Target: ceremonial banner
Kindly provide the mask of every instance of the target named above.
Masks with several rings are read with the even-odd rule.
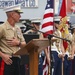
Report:
[[[61,23],[60,27],[61,25],[61,30],[60,30],[62,33],[62,37],[65,38],[66,38],[67,34],[69,33],[68,29],[65,28],[68,28],[66,24],[67,24],[66,11],[66,0],[62,0],[62,2],[59,14],[62,18]],[[68,42],[64,40],[63,41],[63,45],[65,50],[67,50],[68,46]]]

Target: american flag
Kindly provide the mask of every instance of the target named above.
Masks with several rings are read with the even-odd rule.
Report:
[[[50,71],[49,67],[50,67],[47,61],[47,60],[46,56],[45,56],[43,64],[43,75],[47,75],[50,73],[49,69]],[[50,47],[48,45],[47,50],[49,54],[49,49]]]
[[[43,75],[48,75],[48,66],[50,65],[48,65],[46,57],[44,58],[43,67]]]
[[[47,0],[47,2],[44,15],[43,18],[42,27],[41,31],[45,33],[43,34],[45,38],[46,37],[49,35],[47,34],[53,34],[53,24],[54,10],[54,0]],[[46,57],[45,57],[43,65],[43,75],[48,75],[48,65]]]
[[[53,20],[54,12],[53,14],[54,10],[54,0],[47,0],[47,2],[44,15],[43,17],[42,28],[41,30],[45,33],[44,36],[45,37],[49,36],[48,35],[48,34],[52,34],[53,32]]]

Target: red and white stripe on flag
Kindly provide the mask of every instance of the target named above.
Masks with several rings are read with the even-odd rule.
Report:
[[[43,64],[43,75],[48,75],[48,65],[47,61],[46,56],[45,56]]]
[[[45,33],[43,34],[45,38],[46,37],[48,36],[48,34],[52,34],[53,32],[53,23],[54,11],[54,0],[47,0],[47,2],[44,15],[43,18],[42,27],[41,31]]]
[[[48,71],[49,66],[49,62],[48,64],[47,60],[46,56],[45,56],[43,64],[43,75],[48,75],[49,71],[48,73],[49,69]],[[50,53],[49,50],[50,50],[50,46],[48,46],[47,49],[48,53]]]

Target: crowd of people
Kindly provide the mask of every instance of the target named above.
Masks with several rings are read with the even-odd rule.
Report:
[[[53,64],[54,63],[53,67],[54,66],[53,70],[54,68],[53,75],[63,75],[61,74],[66,75],[71,75],[72,65],[72,61],[73,57],[74,53],[73,55],[74,51],[72,45],[73,47],[72,43],[73,45],[73,38],[71,32],[70,34],[71,30],[72,29],[68,30],[70,26],[69,25],[68,16],[66,20],[66,18],[64,18],[65,23],[62,23],[61,16],[55,16],[54,19],[54,30],[53,35],[61,37],[62,38],[57,38],[57,40],[53,42],[52,41],[51,49],[53,56],[54,60]],[[67,48],[64,47],[64,45],[67,45]],[[71,42],[66,41],[66,39],[70,41]],[[63,31],[61,31],[62,28]],[[65,40],[63,40],[64,37]],[[66,22],[67,20],[67,24]],[[55,36],[54,38],[56,38]],[[72,75],[74,75],[73,73]]]
[[[18,55],[14,55],[14,53],[16,53],[20,49],[26,46],[26,42],[24,36],[24,34],[38,34],[39,36],[38,40],[39,39],[44,39],[43,35],[44,34],[39,32],[39,31],[41,23],[40,19],[33,19],[31,20],[31,24],[30,26],[31,28],[23,33],[22,32],[20,28],[20,27],[17,26],[16,23],[19,22],[22,12],[23,13],[21,9],[20,5],[14,5],[16,6],[11,6],[4,9],[6,14],[7,18],[6,22],[2,23],[0,26],[0,75],[29,75],[29,59],[29,55],[24,55],[22,56]],[[39,60],[38,67],[38,75],[43,75],[43,64],[45,56],[46,56],[48,65],[51,70],[53,68],[53,72],[52,70],[49,71],[52,71],[51,75],[75,75],[75,63],[74,65],[75,59],[74,55],[75,51],[75,24],[74,24],[71,29],[71,23],[69,21],[70,18],[66,17],[63,19],[62,20],[61,16],[54,16],[54,28],[53,35],[58,37],[60,38],[52,37],[52,39],[56,39],[56,40],[51,42],[51,48],[50,47],[49,51],[47,50],[48,48],[46,48],[39,53],[38,56]],[[53,67],[51,69],[52,64],[50,63],[51,61],[50,56],[50,49],[51,49],[51,55],[53,55],[54,62],[52,62],[53,63]],[[66,49],[64,46],[64,45],[68,47]],[[28,70],[28,73],[27,70],[25,68],[25,66]],[[27,64],[28,64],[28,65],[24,65]],[[27,26],[29,26],[28,24]],[[24,22],[23,23],[24,25]]]

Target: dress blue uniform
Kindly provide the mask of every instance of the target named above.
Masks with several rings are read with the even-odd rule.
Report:
[[[74,27],[72,27],[73,29],[72,28],[73,32],[71,33],[73,33],[72,38],[72,44],[73,46],[71,47],[75,46],[75,24],[71,25]],[[73,58],[72,63],[71,74],[69,75],[75,75],[75,56],[74,54],[74,60]]]
[[[70,56],[71,50],[72,49],[71,46],[70,42],[67,42],[68,44],[67,50],[65,50],[66,52],[65,51],[64,64],[64,75],[70,75],[71,71],[72,64],[72,60],[69,60],[68,57]],[[71,41],[72,39],[72,34],[69,32],[67,35],[65,32],[66,37],[65,35],[65,38]],[[70,19],[70,17],[67,17],[67,21],[71,20]],[[64,25],[68,28],[69,28],[69,25]]]
[[[51,49],[54,59],[54,68],[53,75],[61,75],[61,71],[63,71],[61,69],[62,59],[58,57],[58,55],[61,51],[60,45],[61,41],[61,39],[57,39],[56,41],[52,43]],[[55,16],[54,19],[54,24],[56,29],[53,34],[56,36],[57,36],[61,37],[61,33],[58,29],[59,24],[60,20],[61,17],[59,16]]]
[[[59,52],[60,53],[56,45],[56,44],[60,42],[54,42],[52,47],[51,48],[52,53],[54,58],[54,70],[53,75],[61,75],[61,69],[62,59],[58,57]],[[59,40],[58,38],[57,40]]]

